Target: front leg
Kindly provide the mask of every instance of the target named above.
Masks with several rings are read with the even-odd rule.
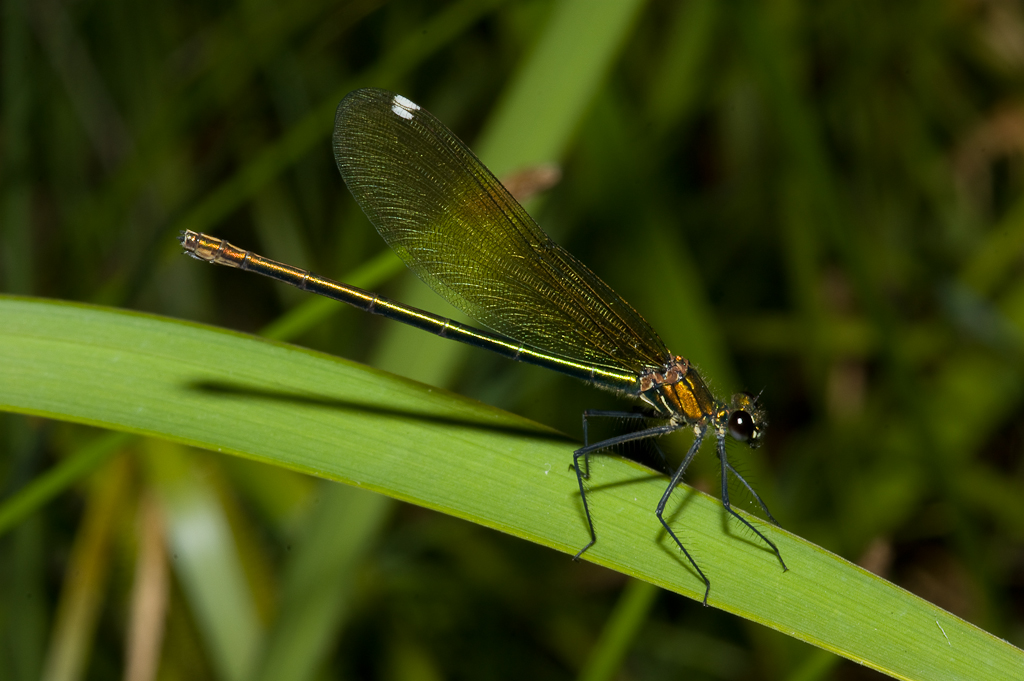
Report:
[[[706,433],[707,427],[703,426],[698,432],[694,441],[683,460],[673,475],[668,486],[662,496],[656,509],[656,516],[666,531],[683,553],[698,575],[705,584],[705,592],[703,600],[703,605],[707,606],[707,601],[710,591],[710,582],[694,559],[665,520],[663,514],[668,501],[674,489],[680,482],[685,472],[698,451]]]
[[[789,571],[776,544],[769,539],[749,522],[737,513],[732,507],[729,500],[727,476],[727,472],[731,471],[754,495],[773,523],[777,525],[764,503],[751,487],[735,470],[727,460],[725,448],[725,436],[722,432],[718,437],[717,451],[721,464],[722,503],[727,512],[737,519],[753,532],[773,550],[784,571]]]

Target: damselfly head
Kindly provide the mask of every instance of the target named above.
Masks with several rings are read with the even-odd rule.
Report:
[[[747,443],[752,447],[759,446],[767,424],[767,418],[765,412],[758,403],[758,398],[746,392],[741,392],[734,395],[731,400],[730,411],[727,424],[729,433],[734,439]]]

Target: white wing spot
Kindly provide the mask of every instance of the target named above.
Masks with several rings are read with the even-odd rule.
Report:
[[[413,112],[417,111],[421,108],[410,100],[400,95],[395,95],[393,101],[391,109],[398,116],[407,120],[412,120],[413,116]]]

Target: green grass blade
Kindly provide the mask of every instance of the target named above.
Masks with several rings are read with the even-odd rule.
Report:
[[[585,542],[586,532],[573,475],[568,468],[574,443],[542,426],[455,395],[311,351],[188,323],[95,307],[0,296],[0,405],[9,410],[129,431],[260,460],[375,491],[476,522],[570,554]],[[710,604],[895,676],[910,679],[1007,679],[1024,667],[1024,653],[956,617],[800,538],[752,519],[777,544],[791,569],[783,574],[771,553],[731,522],[726,529],[719,501],[682,486],[670,517],[712,581]],[[663,489],[664,478],[630,462],[613,457],[597,457],[592,465],[592,500],[599,541],[585,558],[692,598],[702,595],[702,586],[659,530],[652,512]]]
[[[0,536],[19,524],[29,515],[77,481],[96,469],[105,462],[110,455],[127,442],[129,438],[121,433],[113,433],[104,436],[90,443],[37,478],[23,488],[0,503]]]
[[[145,459],[149,481],[158,491],[168,536],[169,550],[173,552],[173,565],[194,613],[216,673],[221,681],[242,681],[247,678],[263,632],[227,517],[215,491],[187,450],[169,443],[161,443],[147,452]]]
[[[101,613],[111,567],[111,547],[119,520],[129,506],[129,470],[124,457],[110,461],[103,474],[98,475],[90,489],[82,520],[77,529],[75,539],[64,576],[42,677],[43,681],[75,681],[84,677],[95,642],[94,636]]]
[[[582,681],[602,681],[615,678],[636,636],[644,624],[660,590],[649,583],[636,580],[630,580],[623,591],[597,642],[593,647],[593,652],[578,677]]]
[[[359,569],[394,504],[384,497],[354,488],[323,483],[315,511],[285,572],[280,611],[265,644],[253,677],[255,681],[301,681],[314,678],[338,639],[338,630],[351,610],[359,580]]]
[[[638,0],[572,0],[559,3],[533,51],[509,86],[475,147],[479,156],[498,178],[521,169],[559,160],[563,154],[599,86],[629,35],[643,3]]]

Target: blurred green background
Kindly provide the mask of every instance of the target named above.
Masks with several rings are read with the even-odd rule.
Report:
[[[580,412],[587,408],[629,408],[615,397],[549,372],[462,350],[367,315],[312,303],[300,292],[182,257],[174,236],[187,227],[444,314],[453,312],[398,265],[345,190],[331,158],[329,136],[337,100],[355,86],[387,86],[434,112],[503,177],[544,162],[560,163],[563,181],[528,204],[542,226],[632,303],[675,351],[698,364],[720,396],[737,389],[760,390],[771,420],[765,447],[729,451],[785,527],[1021,647],[1024,640],[1024,266],[1024,175],[1024,8],[1007,0],[881,3],[657,1],[322,2],[150,3],[4,0],[0,290],[136,309],[281,338],[452,389],[580,436]],[[260,464],[40,419],[3,414],[0,427],[0,678],[323,679],[572,678],[589,669],[604,625],[629,586],[624,576],[462,521]],[[656,595],[619,670],[620,679],[866,678],[879,676],[761,627],[671,594]],[[50,487],[27,514],[4,502],[50,469]],[[290,593],[325,569],[337,587],[298,607]],[[686,482],[715,491],[718,465],[709,453],[696,462]],[[671,459],[686,450],[681,435],[659,443]],[[176,554],[192,538],[194,555]],[[755,510],[738,489],[736,504]]]

